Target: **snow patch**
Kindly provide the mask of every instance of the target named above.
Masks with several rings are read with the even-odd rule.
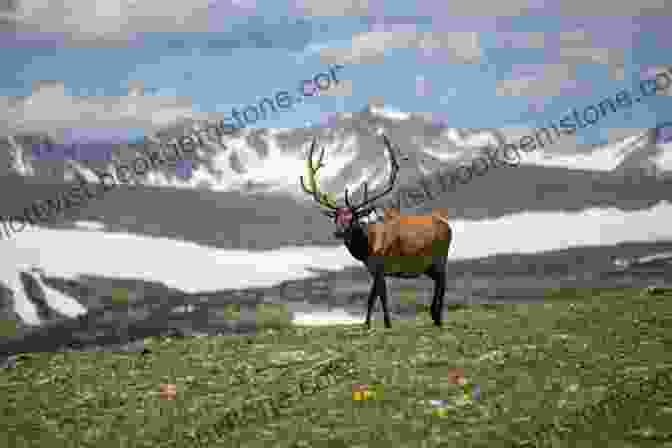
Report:
[[[308,313],[296,312],[294,314],[293,324],[299,326],[314,326],[337,325],[356,325],[362,323],[362,317],[356,317],[339,308],[331,311],[311,312]]]
[[[274,286],[285,280],[307,279],[318,275],[310,269],[335,270],[360,265],[343,246],[318,246],[288,247],[267,251],[225,250],[167,238],[155,238],[124,233],[95,232],[71,229],[47,229],[36,227],[15,235],[13,239],[1,241],[0,277],[18,296],[16,303],[23,317],[39,323],[33,305],[21,298],[22,288],[18,278],[19,269],[38,265],[55,277],[74,279],[81,275],[142,279],[151,282],[161,282],[170,287],[190,293],[216,290]],[[533,253],[583,246],[612,245],[627,242],[672,240],[672,203],[662,202],[648,209],[628,212],[612,208],[593,208],[574,213],[560,212],[526,212],[480,221],[455,220],[451,223],[456,236],[448,260],[469,259],[509,253]],[[508,238],[502,238],[502,229],[507,229]],[[65,301],[62,296],[52,300]]]
[[[105,230],[106,228],[105,224],[100,222],[94,221],[77,221],[74,223],[75,227],[84,229],[93,230]]]
[[[86,308],[81,305],[78,301],[45,284],[42,278],[46,275],[44,272],[38,269],[33,269],[29,271],[25,271],[25,273],[34,279],[45,294],[45,300],[50,307],[58,312],[71,318],[74,318],[87,312]]]

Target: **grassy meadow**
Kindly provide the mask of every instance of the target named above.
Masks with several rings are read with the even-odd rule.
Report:
[[[546,303],[446,307],[443,330],[434,327],[422,303],[416,321],[394,321],[392,329],[384,329],[380,312],[369,332],[358,326],[292,327],[272,309],[265,329],[254,336],[225,336],[146,340],[150,354],[83,352],[25,354],[18,358],[16,368],[0,371],[0,446],[21,447],[330,447],[535,447],[672,447],[672,386],[640,388],[646,380],[672,371],[672,292],[650,295],[639,289],[549,291]],[[578,419],[572,416],[626,388],[633,400],[608,405],[604,413]],[[323,389],[305,395],[295,385],[321,373],[326,362],[335,365]],[[469,382],[481,386],[479,399],[468,398],[449,378],[449,369],[461,368]],[[281,414],[249,413],[244,403],[284,396]],[[352,385],[356,383],[379,384],[378,395],[365,401],[353,401]],[[446,400],[442,415],[435,415],[425,401]],[[228,411],[243,408],[233,426],[221,423]],[[160,384],[174,384],[171,394],[161,395]]]

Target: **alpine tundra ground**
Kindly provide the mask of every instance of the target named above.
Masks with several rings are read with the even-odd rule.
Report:
[[[20,356],[15,367],[0,372],[0,446],[23,447],[342,447],[509,447],[522,446],[585,447],[672,447],[671,329],[672,325],[672,293],[668,290],[653,295],[640,289],[552,290],[543,304],[455,306],[444,311],[444,329],[435,329],[421,303],[416,321],[398,320],[386,331],[378,319],[369,333],[359,327],[294,328],[273,321],[255,336],[220,336],[146,340],[146,354],[78,352],[25,354]],[[481,386],[479,399],[466,399],[450,380],[449,369],[461,368],[470,382]],[[379,384],[379,393],[370,400],[353,401],[352,387],[354,383]],[[448,401],[443,416],[435,415],[420,403],[440,399]],[[252,403],[260,400],[272,404],[266,413]]]

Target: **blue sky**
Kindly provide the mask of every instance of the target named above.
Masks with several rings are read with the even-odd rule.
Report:
[[[497,127],[523,124],[541,126],[549,120],[559,120],[572,106],[580,109],[633,86],[644,69],[668,63],[669,48],[664,18],[602,17],[566,19],[541,15],[508,18],[446,17],[440,23],[430,17],[391,16],[405,13],[395,4],[385,11],[390,17],[374,19],[380,24],[373,26],[371,17],[289,17],[279,1],[265,16],[248,17],[240,16],[215,21],[218,12],[213,7],[211,32],[162,32],[140,33],[134,42],[116,46],[79,45],[78,49],[59,44],[28,44],[6,38],[1,49],[5,69],[0,72],[0,94],[6,96],[29,96],[34,82],[47,79],[63,82],[66,93],[77,96],[126,96],[128,82],[142,80],[147,95],[190,98],[194,111],[230,113],[232,107],[252,104],[281,90],[295,91],[299,81],[329,69],[321,55],[322,48],[351,46],[354,36],[376,30],[396,32],[477,31],[483,54],[479,61],[468,63],[446,62],[441,55],[426,57],[416,48],[387,48],[380,63],[347,63],[338,74],[352,83],[352,96],[315,96],[256,125],[262,127],[302,127],[306,122],[317,121],[322,113],[360,111],[372,97],[383,98],[386,106],[405,112],[431,112],[452,127]],[[570,65],[577,75],[575,84],[537,99],[526,96],[497,96],[498,80],[520,77],[520,67],[535,71],[548,65]],[[658,96],[636,105],[630,110],[613,113],[598,126],[584,130],[578,137],[586,143],[597,143],[606,138],[604,127],[630,128],[653,127],[657,121],[671,120],[669,97]],[[612,79],[610,65],[582,60],[568,62],[557,55],[559,32],[571,32],[580,29],[593,37],[591,48],[612,44],[623,53],[622,67],[625,80]],[[524,33],[544,33],[544,48],[526,48]],[[128,129],[130,138],[142,135],[142,126]],[[506,43],[512,31],[520,42]],[[543,104],[543,110],[534,109],[530,103]],[[418,84],[426,86],[422,95],[418,94]]]

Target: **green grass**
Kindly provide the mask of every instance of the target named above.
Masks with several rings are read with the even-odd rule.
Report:
[[[261,327],[279,329],[291,327],[292,316],[284,304],[265,304],[258,304],[256,308],[257,316],[257,325]]]
[[[398,294],[398,299],[401,304],[406,305],[414,306],[417,312],[417,313],[421,313],[426,312],[429,308],[422,300],[418,298],[417,289],[416,287],[404,287],[399,289]]]
[[[383,329],[381,318],[369,333],[360,327],[301,328],[276,326],[251,337],[220,336],[146,341],[151,354],[67,353],[32,354],[21,356],[15,369],[0,372],[0,446],[17,447],[239,447],[500,447],[533,446],[534,433],[554,422],[560,435],[553,447],[671,447],[672,387],[578,423],[570,417],[575,412],[606,399],[617,388],[632,387],[672,367],[670,328],[672,324],[672,294],[646,296],[639,290],[552,291],[546,304],[461,307],[444,313],[444,329],[435,329],[426,313],[419,313],[416,321],[394,321],[392,330]],[[296,393],[284,415],[246,422],[231,431],[222,429],[221,421],[228,409],[257,397],[273,396],[292,389],[296,383],[319,372],[318,365],[330,359],[351,360],[355,371],[335,371],[332,386],[307,397]],[[481,399],[474,402],[459,399],[458,386],[449,383],[447,372],[451,367],[461,367],[471,381],[481,386]],[[364,402],[351,400],[352,383],[382,383],[383,393],[378,399]],[[448,399],[452,404],[446,417],[434,416],[420,405],[420,400]],[[163,400],[157,395],[160,382],[177,384],[176,400]]]

